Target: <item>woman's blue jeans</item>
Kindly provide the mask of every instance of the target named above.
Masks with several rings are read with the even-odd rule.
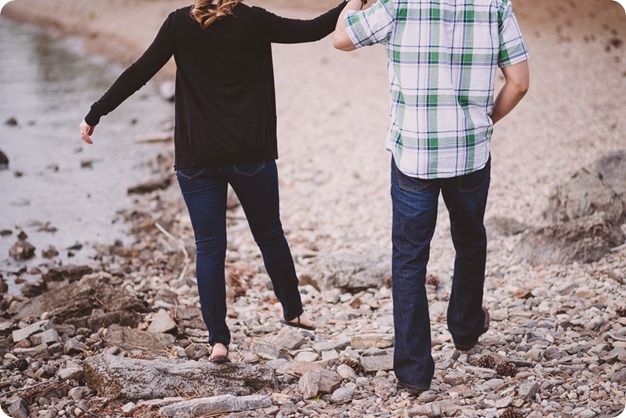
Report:
[[[394,369],[397,379],[404,383],[422,389],[429,388],[434,372],[434,363],[431,353],[431,337],[428,304],[425,284],[430,245],[434,232],[437,218],[438,197],[440,192],[448,209],[451,227],[451,235],[456,253],[451,293],[447,314],[448,328],[457,346],[470,346],[476,342],[483,329],[485,319],[482,308],[487,239],[483,222],[490,180],[490,160],[483,169],[467,175],[451,178],[424,180],[407,176],[398,169],[392,158],[391,189],[393,209],[392,239],[393,245],[392,272],[392,292],[394,308],[395,345],[394,350]]]
[[[254,238],[261,251],[266,269],[272,282],[275,293],[283,308],[284,319],[291,320],[299,316],[303,313],[297,277],[291,253],[282,228],[279,212],[278,176],[276,164],[274,160],[251,164],[243,164],[177,169],[178,182],[190,215],[196,242],[196,257],[197,279],[202,315],[209,332],[209,344],[221,343],[228,346],[230,342],[230,333],[225,321],[226,315],[225,257],[227,246],[226,221],[227,187],[229,183],[237,195],[245,213]]]

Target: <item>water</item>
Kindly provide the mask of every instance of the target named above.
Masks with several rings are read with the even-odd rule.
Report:
[[[0,17],[0,148],[9,158],[9,169],[0,170],[0,230],[12,230],[12,235],[0,237],[0,273],[15,272],[25,265],[30,266],[43,262],[41,251],[53,244],[61,254],[57,261],[86,262],[92,254],[87,245],[69,260],[67,249],[77,243],[95,242],[108,244],[118,239],[127,242],[124,222],[116,218],[116,211],[131,206],[133,198],[126,195],[127,188],[147,180],[150,174],[146,164],[158,154],[171,152],[171,145],[136,143],[136,135],[162,131],[162,125],[173,120],[173,106],[158,97],[153,86],[149,84],[129,99],[114,112],[101,120],[93,137],[95,144],[90,146],[80,140],[78,126],[94,101],[101,96],[124,68],[82,54],[79,40],[61,40],[29,26],[19,25]],[[9,259],[9,248],[16,242],[18,233],[23,230],[28,236],[28,241],[37,247],[36,258],[25,264]],[[58,230],[54,232],[39,231],[46,224]],[[11,118],[17,119],[17,127],[4,124]],[[82,161],[93,161],[92,168],[81,167]]]

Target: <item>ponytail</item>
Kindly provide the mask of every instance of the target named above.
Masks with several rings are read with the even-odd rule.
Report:
[[[235,6],[236,6],[244,0],[218,0],[215,8],[210,7],[214,0],[196,0],[195,5],[192,9],[190,15],[201,25],[203,29],[207,28],[217,20],[223,17],[231,15]]]

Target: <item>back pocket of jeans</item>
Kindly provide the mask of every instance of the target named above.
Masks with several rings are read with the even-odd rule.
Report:
[[[405,190],[415,192],[419,192],[424,190],[428,188],[433,182],[432,180],[426,180],[418,178],[408,176],[401,172],[396,166],[395,172],[398,182],[399,188]]]
[[[197,178],[201,176],[205,173],[205,169],[201,167],[197,168],[193,167],[195,168],[182,168],[177,170],[176,173],[177,176],[185,180],[192,180]]]
[[[258,162],[260,163],[246,164],[239,164],[233,165],[233,169],[235,173],[249,177],[251,177],[257,174],[263,170],[266,166],[266,162]]]

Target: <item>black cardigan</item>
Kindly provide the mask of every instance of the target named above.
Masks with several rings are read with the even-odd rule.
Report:
[[[220,19],[204,30],[190,15],[191,6],[173,11],[165,21],[152,44],[137,61],[125,70],[100,100],[93,104],[85,120],[89,125],[96,126],[101,117],[111,112],[155,75],[167,62],[173,54],[177,65],[175,100],[175,168],[181,168],[228,164],[247,164],[277,158],[276,105],[271,43],[299,43],[319,40],[331,33],[346,2],[344,1],[335,8],[312,20],[289,19],[277,16],[261,8],[238,4],[233,11],[233,15]]]

